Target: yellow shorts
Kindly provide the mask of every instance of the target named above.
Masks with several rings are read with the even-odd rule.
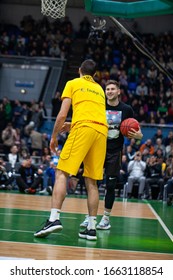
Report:
[[[63,147],[58,163],[57,168],[68,173],[72,175],[76,175],[83,161],[84,171],[83,176],[91,178],[97,180],[102,180],[103,176],[103,168],[105,159],[106,151],[106,144],[107,140],[106,136],[92,128],[87,126],[83,126],[79,128],[72,128],[72,129]]]

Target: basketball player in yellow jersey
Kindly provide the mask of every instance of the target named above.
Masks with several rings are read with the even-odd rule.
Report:
[[[50,148],[52,152],[56,153],[56,149],[58,145],[57,140],[57,134],[61,131],[71,105],[73,113],[70,132],[61,152],[57,167],[55,184],[53,189],[51,211],[49,219],[46,222],[43,228],[34,234],[35,237],[45,237],[51,233],[56,232],[62,229],[62,225],[60,221],[60,214],[63,202],[66,195],[66,187],[68,175],[76,175],[82,162],[84,166],[84,175],[88,196],[88,204],[89,221],[88,226],[83,232],[79,232],[79,237],[88,239],[89,240],[96,240],[96,221],[99,199],[99,194],[97,184],[97,180],[101,180],[103,177],[103,169],[106,151],[106,147],[108,127],[106,118],[105,97],[104,91],[100,85],[94,81],[93,77],[96,71],[96,63],[92,60],[85,60],[79,69],[80,77],[70,81],[66,85],[62,94],[62,105],[59,113],[56,119],[50,143]]]

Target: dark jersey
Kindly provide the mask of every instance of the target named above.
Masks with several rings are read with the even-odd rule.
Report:
[[[122,102],[118,102],[120,103],[116,106],[111,106],[107,104],[106,105],[106,112],[107,120],[109,128],[108,131],[107,148],[108,152],[113,150],[114,151],[118,151],[122,150],[124,142],[124,136],[121,134],[120,129],[120,125],[122,121],[128,118],[132,118],[134,117],[134,113],[132,107]]]

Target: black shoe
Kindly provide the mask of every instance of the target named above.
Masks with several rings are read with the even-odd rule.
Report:
[[[89,229],[91,230],[86,229],[83,231],[79,232],[79,237],[82,238],[89,240],[97,240],[96,231],[95,229]]]
[[[142,200],[142,194],[139,194],[138,197],[139,200]]]
[[[46,189],[50,196],[51,194],[52,196],[52,186],[48,186],[47,189]]]
[[[63,228],[61,223],[60,220],[56,220],[53,222],[49,222],[51,221],[47,220],[43,228],[35,233],[34,236],[40,238],[45,237],[51,233],[59,231]]]

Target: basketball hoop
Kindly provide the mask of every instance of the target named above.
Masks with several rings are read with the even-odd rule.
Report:
[[[55,19],[65,17],[65,10],[67,2],[67,0],[41,0],[41,13],[44,15],[49,16]]]

